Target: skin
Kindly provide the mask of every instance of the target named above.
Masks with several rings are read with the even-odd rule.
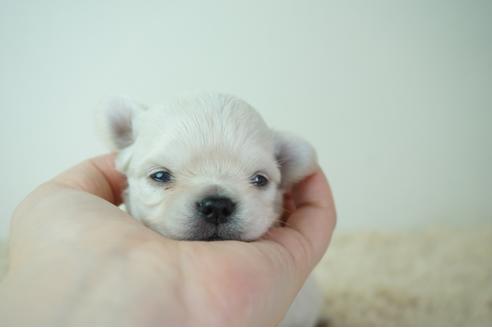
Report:
[[[120,195],[126,180],[113,168],[114,155],[104,155],[81,163],[35,189],[16,209],[11,224],[8,270],[0,285],[0,325],[275,325],[282,319],[298,291],[327,248],[335,225],[336,217],[332,195],[324,174],[320,171],[309,177],[294,188],[287,204],[291,211],[284,226],[271,229],[262,240],[251,242],[229,241],[205,242],[178,241],[167,239],[140,224],[116,206],[121,203]]]

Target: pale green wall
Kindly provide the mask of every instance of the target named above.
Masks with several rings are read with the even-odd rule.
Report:
[[[232,92],[246,99],[258,108],[273,126],[297,132],[313,142],[333,187],[338,205],[341,229],[368,227],[410,227],[443,221],[463,222],[492,220],[492,1],[263,1],[0,1],[0,199],[0,216],[5,224],[15,205],[33,187],[62,169],[86,157],[104,151],[95,134],[93,118],[95,104],[107,96],[122,94],[153,103],[196,89]]]

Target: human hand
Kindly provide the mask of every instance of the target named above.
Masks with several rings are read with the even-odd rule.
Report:
[[[121,202],[120,196],[126,181],[113,167],[114,155],[105,155],[84,162],[38,187],[16,209],[11,224],[8,271],[0,286],[0,325],[7,325],[207,325],[275,325],[282,319],[304,281],[325,252],[335,225],[336,216],[331,192],[322,171],[318,171],[294,188],[290,205],[294,210],[283,227],[272,228],[262,240],[252,242],[230,241],[207,242],[170,240],[145,227],[116,206]]]

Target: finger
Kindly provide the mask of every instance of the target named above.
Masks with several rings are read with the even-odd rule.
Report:
[[[321,170],[319,170],[299,183],[292,191],[292,196],[297,207],[308,206],[322,208],[333,207],[333,203],[334,203],[331,191],[328,183],[324,174]]]
[[[270,238],[286,247],[295,260],[306,265],[304,265],[308,271],[312,270],[324,254],[329,243],[336,223],[336,214],[332,194],[327,181],[321,170],[309,177],[294,188],[292,194],[293,199],[296,206],[296,210],[289,218],[285,227],[275,229],[271,231]]]
[[[288,220],[288,225],[302,234],[312,244],[316,261],[319,260],[323,255],[327,247],[336,224],[336,212],[332,193],[323,171],[320,170],[297,186],[293,191],[293,198],[297,209]]]
[[[86,160],[59,175],[53,179],[53,182],[72,188],[90,193],[102,198],[116,205],[120,205],[122,201],[121,196],[122,192],[126,185],[126,180],[124,176],[116,170],[114,164],[115,154],[106,154]]]
[[[281,219],[281,223],[284,224],[288,219],[291,215],[291,214],[295,212],[295,205],[294,201],[290,192],[289,192],[284,195],[283,200],[283,211]]]

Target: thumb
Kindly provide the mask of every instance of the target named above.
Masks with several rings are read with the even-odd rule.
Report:
[[[52,182],[71,188],[89,193],[104,199],[116,205],[122,204],[121,194],[126,185],[126,180],[124,176],[116,170],[114,164],[115,154],[106,154],[86,160],[55,177]]]
[[[296,264],[296,268],[300,269],[304,275],[307,275],[315,266],[323,256],[329,244],[334,229],[336,224],[336,214],[334,202],[330,187],[323,172],[320,170],[314,174],[295,186],[292,193],[292,199],[295,205],[295,210],[286,221],[285,226],[272,229],[267,239],[272,239],[283,246],[288,252],[294,260]]]

